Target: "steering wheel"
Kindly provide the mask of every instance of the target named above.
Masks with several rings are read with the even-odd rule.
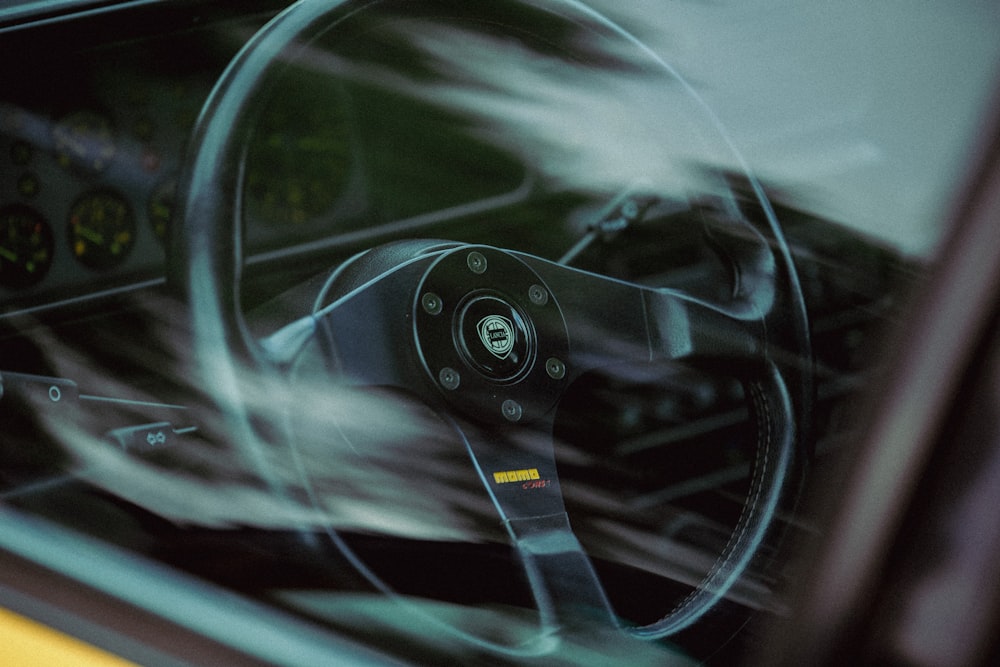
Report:
[[[317,342],[329,367],[340,377],[359,386],[392,387],[413,394],[446,418],[461,440],[522,562],[545,624],[565,632],[592,627],[613,628],[645,638],[661,638],[690,627],[723,599],[747,568],[773,523],[779,501],[791,485],[793,462],[801,451],[811,390],[809,338],[805,307],[790,253],[760,185],[748,174],[764,222],[737,221],[733,238],[718,243],[734,269],[731,298],[714,303],[677,290],[643,286],[585,271],[520,251],[484,245],[431,239],[400,241],[374,248],[338,268],[327,283],[323,306],[286,326],[266,351],[249,333],[240,308],[242,269],[242,173],[248,133],[262,98],[287,64],[303,57],[318,37],[334,38],[371,9],[446,15],[495,11],[472,3],[360,1],[330,3],[303,1],[285,10],[249,41],[219,80],[198,121],[183,187],[182,225],[174,235],[174,280],[184,287],[190,305],[196,357],[234,428],[248,434],[251,416],[241,404],[234,359],[281,371],[275,360],[294,353],[304,341]],[[742,382],[757,437],[748,494],[732,535],[703,581],[688,597],[650,625],[621,628],[597,575],[567,519],[552,442],[556,409],[574,381],[592,370],[623,361],[668,361],[721,370]],[[614,24],[573,2],[519,2],[556,19],[641,46]],[[677,94],[694,95],[685,85]]]

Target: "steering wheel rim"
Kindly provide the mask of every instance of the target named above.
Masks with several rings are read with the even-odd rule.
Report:
[[[250,420],[241,401],[235,360],[268,370],[267,356],[249,333],[239,305],[242,271],[241,187],[244,149],[256,107],[255,100],[266,91],[282,62],[292,61],[308,44],[349,17],[372,6],[388,4],[385,0],[346,1],[331,4],[303,1],[284,11],[247,43],[220,78],[200,116],[192,140],[193,152],[179,190],[185,194],[181,219],[173,240],[172,282],[180,286],[190,304],[196,359],[221,390],[216,396],[232,431],[246,434],[241,439],[249,449],[261,446],[251,434]],[[758,444],[749,497],[728,545],[700,587],[658,621],[626,631],[643,638],[656,639],[675,634],[697,622],[724,596],[745,570],[768,530],[806,436],[812,389],[810,369],[769,359],[767,349],[761,351],[764,361],[745,385],[753,400],[758,426]],[[805,307],[791,255],[761,187],[747,169],[748,181],[765,216],[764,229],[749,245],[723,247],[745,278],[724,316],[738,320],[757,320],[765,330],[776,306],[760,303],[762,289],[781,283],[784,314],[791,318],[789,347],[800,357],[812,361]],[[564,557],[545,562],[550,553],[532,546],[538,526],[531,524],[520,537],[510,520],[507,527],[529,570],[543,578],[568,565]],[[550,286],[566,272],[533,257],[530,265],[551,293],[567,294]],[[597,579],[579,543],[569,550],[574,575]],[[598,581],[588,607],[611,611]],[[527,257],[498,249],[461,246],[459,252],[496,252],[526,263]],[[258,462],[258,471],[265,480],[269,475],[260,452],[249,451],[248,458]],[[551,614],[555,626],[567,624],[558,610]],[[601,26],[626,34],[605,19],[599,18]],[[696,308],[703,304],[688,298],[684,307]],[[474,447],[465,439],[473,460],[479,465]],[[557,2],[557,6],[578,8],[575,2]],[[573,536],[561,527],[555,529],[560,537]],[[480,470],[489,489],[489,470]],[[427,249],[422,246],[413,251],[417,257]],[[470,427],[456,425],[461,434]]]

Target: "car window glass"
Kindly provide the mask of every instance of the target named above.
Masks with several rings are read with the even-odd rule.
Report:
[[[790,564],[799,543],[823,532],[822,522],[798,501],[849,452],[869,382],[884,364],[914,288],[927,279],[987,114],[1000,62],[997,3],[650,2],[550,0],[303,3],[289,11],[263,0],[244,12],[224,3],[144,3],[13,30],[0,71],[11,84],[0,96],[0,493],[6,504],[405,659],[510,662],[549,655],[569,663],[599,664],[625,651],[640,664],[669,660],[735,664],[755,649],[757,625],[789,612]]]

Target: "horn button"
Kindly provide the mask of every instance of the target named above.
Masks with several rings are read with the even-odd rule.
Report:
[[[546,413],[554,406],[567,384],[568,333],[557,300],[534,270],[514,254],[485,246],[461,246],[441,255],[424,274],[414,298],[412,314],[417,355],[430,381],[436,386],[449,404],[478,419],[491,422],[528,422]]]
[[[460,308],[455,323],[455,340],[460,351],[470,367],[491,379],[499,381],[514,381],[530,366],[534,350],[534,334],[529,320],[514,306],[501,297],[488,294],[472,294]]]

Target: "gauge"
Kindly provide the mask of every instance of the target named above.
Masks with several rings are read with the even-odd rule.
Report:
[[[76,166],[93,171],[103,171],[112,160],[116,152],[115,133],[112,123],[106,115],[93,111],[77,111],[68,115],[55,125],[53,132],[57,160],[61,166],[68,168]]]
[[[135,243],[136,227],[130,207],[123,197],[111,191],[96,191],[87,194],[77,200],[70,211],[68,229],[69,244],[73,256],[85,266],[97,270],[110,269],[122,263]]]
[[[51,228],[41,215],[29,207],[20,205],[13,205],[0,210],[0,285],[14,289],[21,289],[35,285],[43,279],[51,266],[54,249],[54,238]]]
[[[302,224],[329,210],[341,195],[346,185],[351,165],[351,147],[348,119],[341,94],[320,82],[313,86],[297,80],[296,85],[275,95],[261,116],[248,152],[246,184],[247,210],[251,218],[267,223],[281,226]]]
[[[150,197],[148,204],[148,215],[155,236],[162,242],[167,238],[175,205],[176,181],[170,180],[161,183],[155,188]]]

